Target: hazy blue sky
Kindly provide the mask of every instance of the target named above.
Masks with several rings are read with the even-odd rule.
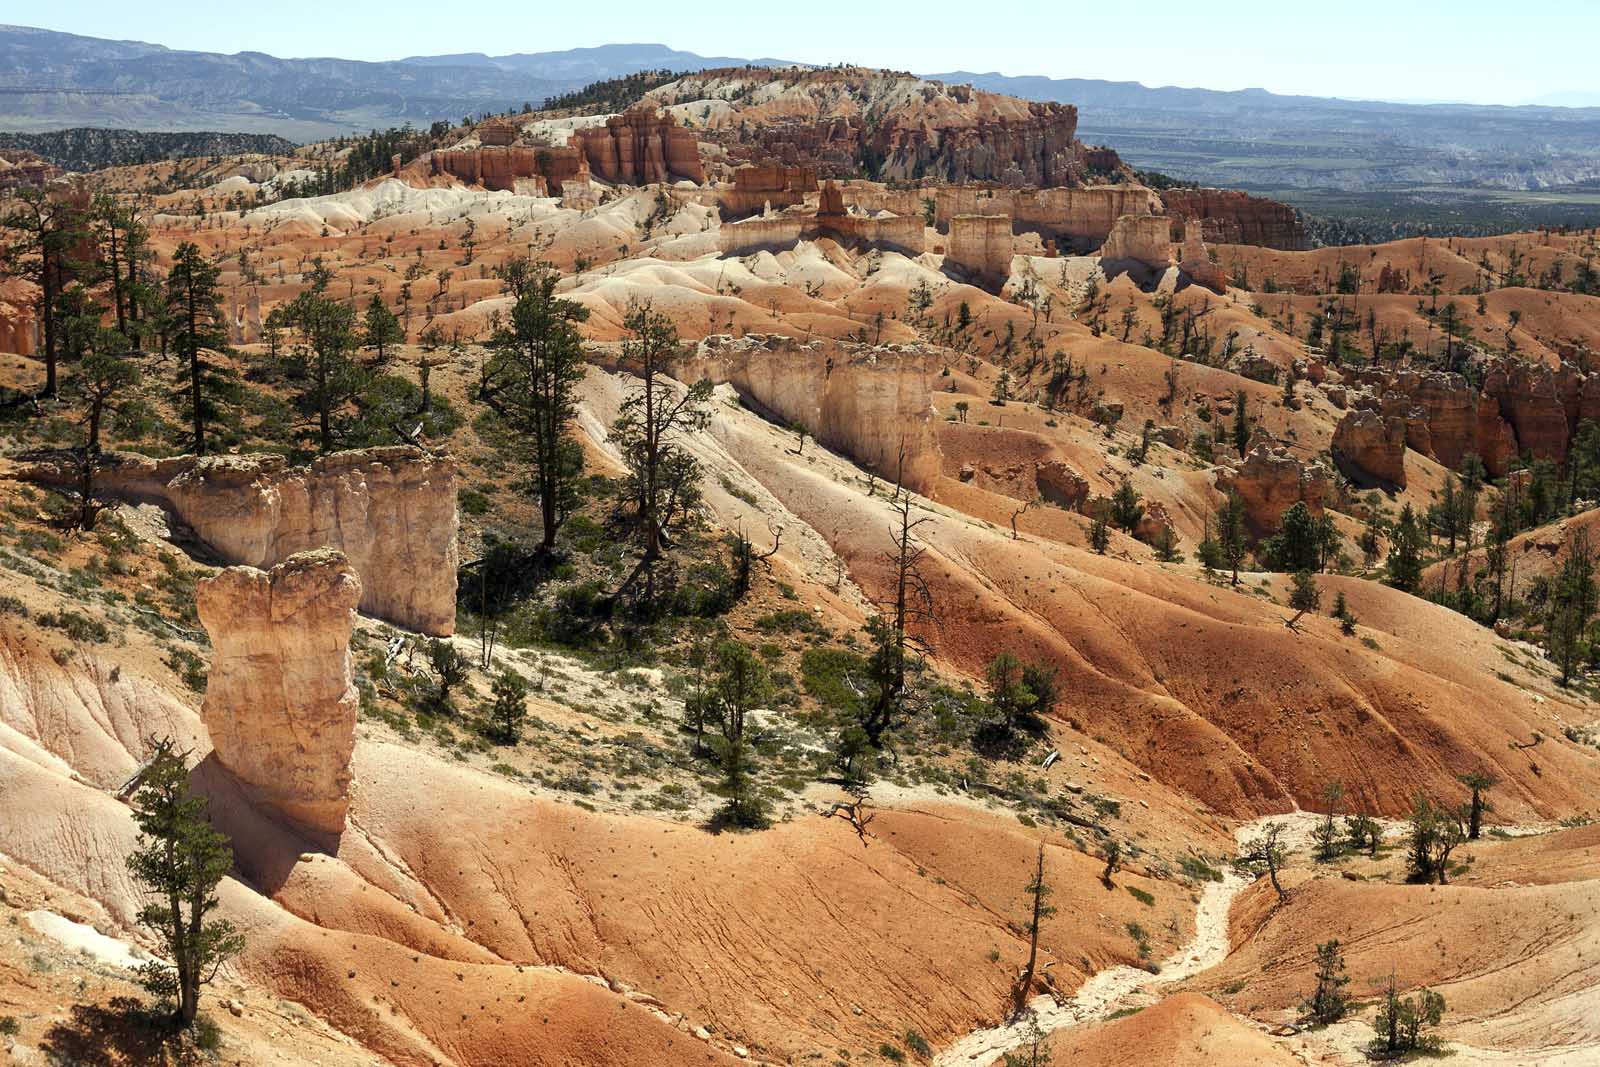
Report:
[[[819,63],[847,61],[926,73],[951,70],[1100,78],[1225,89],[1261,87],[1280,92],[1353,97],[1515,103],[1559,95],[1600,103],[1600,67],[1592,56],[1600,35],[1600,0],[1328,0],[1314,6],[1299,0],[1188,0],[1008,2],[925,0],[915,3],[746,0],[740,4],[651,0],[426,0],[263,0],[231,4],[208,0],[0,0],[0,21],[224,53],[251,49],[276,55],[390,59],[416,54],[542,51],[620,42],[657,42],[702,54],[782,58]]]

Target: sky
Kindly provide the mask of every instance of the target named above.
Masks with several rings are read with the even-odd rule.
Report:
[[[1600,67],[1590,54],[1600,37],[1600,0],[1339,0],[1311,5],[1301,0],[1231,0],[1227,3],[1107,0],[882,3],[878,0],[667,4],[657,0],[550,3],[546,0],[321,0],[220,4],[213,0],[0,0],[0,22],[215,52],[258,51],[285,57],[328,56],[374,60],[457,52],[537,52],[612,43],[659,43],[705,55],[772,57],[819,64],[846,62],[926,73],[958,70],[1119,80],[1230,90],[1257,87],[1281,93],[1413,101],[1600,103]]]

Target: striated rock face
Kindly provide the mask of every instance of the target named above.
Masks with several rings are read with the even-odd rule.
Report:
[[[1204,189],[1168,189],[1160,194],[1168,214],[1176,218],[1196,220],[1201,224],[1203,240],[1215,244],[1247,244],[1285,250],[1303,250],[1310,247],[1308,237],[1297,213],[1287,204],[1250,195],[1237,190]]]
[[[349,804],[350,768],[359,698],[353,680],[349,642],[362,590],[354,570],[341,552],[324,549],[294,555],[268,571],[234,566],[196,584],[196,606],[214,647],[202,713],[219,762],[260,797],[301,826],[328,835],[342,832]]]
[[[37,289],[30,283],[18,278],[0,279],[0,351],[22,355],[33,355],[38,349],[38,327],[35,311]]]
[[[1013,253],[1013,241],[1010,217],[1002,215],[960,215],[950,219],[949,249],[944,263],[958,267],[983,287],[998,290],[1010,276]]]
[[[1406,442],[1404,420],[1369,409],[1347,411],[1336,427],[1332,443],[1333,457],[1340,470],[1356,481],[1377,482],[1400,487],[1406,484],[1404,457]]]
[[[1076,188],[1023,189],[979,185],[914,188],[890,187],[880,183],[852,181],[843,186],[846,202],[865,211],[889,211],[897,215],[921,216],[932,200],[935,226],[947,231],[953,216],[1009,214],[1017,231],[1035,232],[1062,245],[1086,251],[1101,247],[1120,216],[1160,214],[1163,207],[1155,192],[1136,183]]]
[[[455,467],[452,461],[400,446],[331,454],[297,469],[274,455],[186,457],[160,461],[126,454],[109,454],[98,484],[101,495],[155,502],[168,508],[226,562],[269,568],[298,552],[327,546],[341,550],[362,577],[362,611],[434,636],[454,631],[457,564]],[[19,471],[23,478],[59,485],[72,484],[73,466],[66,460],[37,462]]]
[[[1171,221],[1163,215],[1125,215],[1118,218],[1099,253],[1100,259],[1116,261],[1136,261],[1157,270],[1163,270],[1172,265]]]
[[[1184,224],[1184,237],[1180,253],[1179,270],[1198,284],[1220,294],[1226,291],[1227,278],[1220,264],[1213,260],[1202,236],[1199,224],[1191,221]]]
[[[1284,512],[1297,503],[1305,503],[1314,514],[1320,514],[1333,484],[1326,469],[1319,463],[1303,465],[1283,447],[1262,441],[1251,449],[1237,468],[1219,468],[1216,484],[1220,492],[1236,491],[1244,505],[1247,521],[1254,532],[1262,535],[1277,531]]]
[[[607,120],[605,126],[581,128],[575,131],[572,142],[582,153],[591,171],[603,180],[638,185],[685,179],[702,185],[707,179],[699,157],[698,139],[692,131],[679,125],[671,115],[659,115],[652,106],[640,105]]]
[[[686,382],[705,377],[716,383],[729,383],[749,404],[785,423],[804,425],[817,441],[889,479],[897,478],[914,491],[927,492],[942,472],[942,458],[935,432],[931,394],[936,355],[913,346],[872,346],[840,341],[815,340],[805,343],[775,335],[752,334],[737,338],[727,335],[707,336],[683,362],[677,375]]]
[[[807,194],[819,191],[816,168],[808,166],[789,166],[769,163],[764,165],[748,165],[735,170],[732,188],[721,186],[718,191],[719,205],[723,219],[735,219],[762,212],[767,208],[779,209],[803,203]]]
[[[1422,371],[1404,371],[1394,377],[1387,387],[1390,391],[1404,395],[1419,413],[1420,420],[1427,430],[1425,447],[1421,435],[1412,433],[1412,427],[1408,425],[1407,445],[1429,456],[1447,467],[1456,468],[1468,453],[1484,454],[1480,440],[1477,397],[1462,375],[1450,373]]]
[[[1484,398],[1493,402],[1499,413],[1511,426],[1519,451],[1530,452],[1536,457],[1561,461],[1565,457],[1568,440],[1581,405],[1584,375],[1565,363],[1559,369],[1525,359],[1509,358],[1495,360],[1486,368],[1482,392]]]
[[[1076,140],[1077,109],[1071,105],[1025,101],[964,86],[922,81],[910,75],[860,68],[724,68],[692,74],[646,94],[646,101],[673,108],[687,120],[701,126],[732,160],[817,165],[821,177],[840,177],[865,171],[884,181],[986,182],[1039,187],[1082,185],[1095,176],[1131,176],[1113,152],[1087,149]]]

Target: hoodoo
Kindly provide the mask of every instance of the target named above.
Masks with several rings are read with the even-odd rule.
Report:
[[[335,835],[343,830],[350,797],[351,761],[358,703],[349,646],[362,586],[347,558],[337,550],[323,549],[294,555],[267,572],[251,567],[231,567],[197,585],[196,606],[214,649],[202,712],[218,761],[262,800],[305,829]]]

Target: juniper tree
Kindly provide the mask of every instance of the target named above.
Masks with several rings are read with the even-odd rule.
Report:
[[[765,667],[746,644],[732,640],[720,643],[713,654],[713,695],[715,712],[721,735],[713,740],[723,777],[713,790],[726,801],[721,816],[732,825],[749,828],[765,825],[766,805],[753,778],[754,757],[749,714],[770,692],[770,684]]]
[[[1376,858],[1383,839],[1383,831],[1381,825],[1369,815],[1364,812],[1353,812],[1345,817],[1345,835],[1350,848],[1356,851],[1366,852],[1370,858]]]
[[[1330,782],[1324,787],[1322,796],[1324,808],[1324,815],[1314,834],[1317,845],[1317,859],[1326,862],[1337,858],[1339,851],[1339,832],[1335,821],[1344,799],[1345,792],[1342,783]]]
[[[1426,536],[1410,504],[1406,503],[1392,531],[1387,567],[1389,584],[1402,591],[1413,592],[1420,586],[1423,554],[1426,542]]]
[[[1467,839],[1466,811],[1445,808],[1420,791],[1413,796],[1408,828],[1409,849],[1408,860],[1410,875],[1416,881],[1446,884],[1451,856],[1455,849]]]
[[[137,972],[140,983],[158,998],[175,1003],[173,1023],[187,1027],[196,1020],[202,986],[212,981],[221,965],[244,948],[244,940],[227,920],[207,920],[207,916],[218,907],[217,887],[233,866],[228,839],[212,827],[206,815],[207,800],[191,793],[185,760],[164,741],[142,776],[132,801],[139,837],[135,851],[128,858],[128,869],[153,898],[137,914],[138,921],[154,933],[162,948],[161,958],[141,964]]]
[[[526,699],[529,685],[522,676],[511,670],[503,670],[491,684],[492,701],[487,714],[495,737],[507,743],[514,743],[520,739],[523,724],[527,715]]]
[[[335,450],[340,440],[348,434],[352,409],[371,387],[372,375],[352,358],[359,340],[354,312],[350,307],[312,291],[302,292],[287,308],[287,317],[301,335],[292,357],[301,383],[294,395],[295,410],[315,428],[305,432],[324,455]]]
[[[1248,544],[1243,501],[1236,491],[1230,490],[1217,512],[1216,539],[1221,558],[1231,571],[1231,584],[1237,586],[1239,567],[1248,549]]]
[[[1145,509],[1138,494],[1127,477],[1124,477],[1116,491],[1112,495],[1110,505],[1110,519],[1113,525],[1131,534],[1137,527],[1144,514]]]
[[[1396,976],[1392,973],[1379,989],[1381,998],[1378,1012],[1373,1021],[1376,1038],[1368,1052],[1375,1059],[1399,1059],[1421,1052],[1437,1052],[1443,1044],[1437,1036],[1426,1032],[1428,1028],[1438,1026],[1447,1007],[1443,996],[1425,987],[1421,988],[1414,997],[1401,997]]]

